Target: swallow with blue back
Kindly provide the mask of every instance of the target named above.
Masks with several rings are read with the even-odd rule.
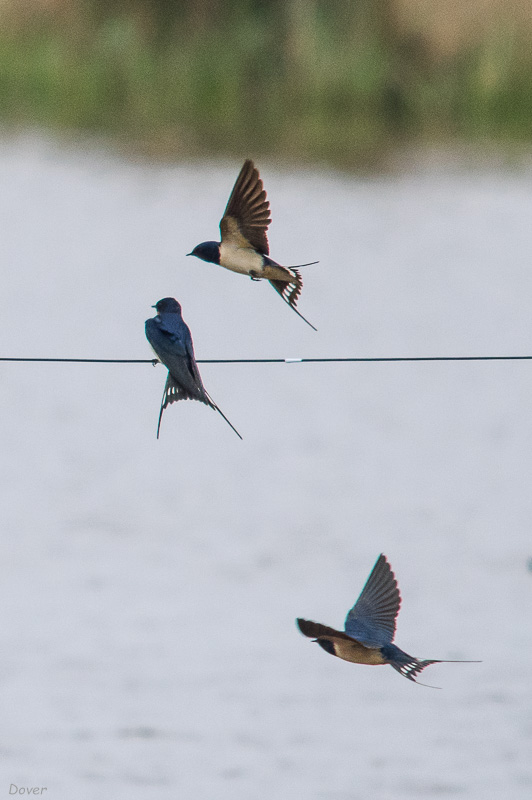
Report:
[[[339,631],[321,624],[298,618],[297,624],[301,633],[317,642],[326,652],[347,661],[362,664],[377,665],[388,664],[406,678],[417,683],[416,676],[429,665],[437,663],[479,663],[468,661],[453,661],[429,659],[419,659],[409,655],[392,643],[395,635],[396,621],[401,603],[401,597],[395,576],[385,556],[381,553],[357,601],[348,613],[345,623],[345,631]]]
[[[146,336],[159,361],[169,369],[162,401],[157,430],[158,439],[163,411],[169,404],[185,399],[196,400],[205,404],[217,411],[238,436],[242,439],[240,434],[215,403],[205,390],[195,359],[193,343],[190,331],[182,317],[181,307],[176,299],[168,297],[158,301],[154,307],[157,312],[156,316],[145,321]]]

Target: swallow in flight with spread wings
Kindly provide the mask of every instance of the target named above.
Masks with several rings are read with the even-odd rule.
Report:
[[[267,237],[267,230],[270,223],[270,206],[258,170],[249,158],[244,164],[235,183],[220,224],[221,242],[208,241],[198,244],[189,255],[195,256],[205,261],[217,264],[232,271],[250,276],[254,280],[267,279],[284,301],[313,329],[317,330],[296,308],[303,284],[299,268],[317,263],[313,262],[294,266],[282,266],[269,257],[269,245]]]
[[[404,677],[417,683],[415,676],[431,664],[440,663],[479,663],[475,662],[420,659],[409,655],[392,643],[395,634],[396,620],[401,603],[401,597],[395,576],[385,556],[381,553],[358,599],[345,620],[345,631],[338,631],[318,623],[298,618],[297,625],[302,633],[316,642],[327,652],[349,662],[373,665],[389,664]]]

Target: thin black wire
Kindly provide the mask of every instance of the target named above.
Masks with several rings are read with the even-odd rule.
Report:
[[[152,363],[156,362],[156,359],[103,359],[81,358],[49,358],[37,357],[33,358],[27,357],[0,357],[0,361],[11,362],[39,362],[84,363]]]
[[[375,362],[420,362],[485,361],[501,361],[532,360],[532,355],[516,356],[446,356],[424,357],[340,357],[308,358],[270,358],[248,359],[197,359],[197,364],[223,364],[288,363]],[[54,358],[32,357],[0,357],[0,361],[9,362],[36,362],[61,363],[154,364],[158,363],[158,359],[105,359],[83,358]]]

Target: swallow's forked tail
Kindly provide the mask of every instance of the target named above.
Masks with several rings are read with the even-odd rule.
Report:
[[[188,392],[174,380],[170,373],[168,373],[162,399],[157,428],[157,440],[159,437],[161,422],[163,413],[167,406],[180,400],[187,399],[201,399]]]
[[[438,663],[480,663],[479,661],[471,660],[446,660],[418,659],[409,655],[393,644],[381,648],[382,655],[393,668],[406,678],[423,686],[439,689],[442,688],[422,683],[417,681],[415,676],[422,672],[428,666]]]
[[[218,412],[242,441],[242,436],[227,418],[201,385],[196,394],[187,391],[175,381],[170,374],[168,374],[160,409],[157,430],[157,440],[159,437],[161,422],[163,413],[167,406],[174,402],[187,399],[196,400],[204,403]]]
[[[158,420],[157,431],[157,439],[159,439],[160,428],[161,424],[162,417],[165,406],[162,403],[161,406]]]
[[[232,429],[241,440],[243,440],[242,436],[220,409],[208,394],[206,391],[205,393],[207,397],[210,402],[211,407],[218,412],[221,416]]]
[[[426,667],[436,663],[442,663],[438,660],[419,659],[404,655],[406,656],[406,660],[397,660],[388,662],[393,668],[406,678],[412,681],[429,688],[442,689],[439,687],[422,683],[417,680],[415,676],[422,672]]]
[[[316,261],[312,262],[308,262],[303,264],[293,265],[283,265],[285,269],[291,269],[293,270],[308,266],[314,265],[320,263],[319,261]]]
[[[310,326],[313,330],[317,331],[317,328],[302,315],[296,307],[298,299],[301,293],[303,282],[301,277],[298,271],[298,267],[285,267],[292,271],[294,278],[293,282],[277,280],[270,280],[269,282],[281,297],[298,316]],[[310,262],[308,265],[313,264],[319,262]],[[308,264],[298,265],[305,266]]]

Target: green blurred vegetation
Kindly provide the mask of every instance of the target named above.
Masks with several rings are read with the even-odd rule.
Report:
[[[199,154],[269,155],[299,161],[323,161],[343,167],[378,166],[392,149],[412,143],[446,143],[456,141],[530,142],[532,134],[532,30],[502,22],[479,37],[442,57],[419,31],[411,32],[397,24],[394,0],[54,0],[15,0],[3,4],[0,19],[0,117],[3,122],[103,133],[154,154],[172,157]]]

